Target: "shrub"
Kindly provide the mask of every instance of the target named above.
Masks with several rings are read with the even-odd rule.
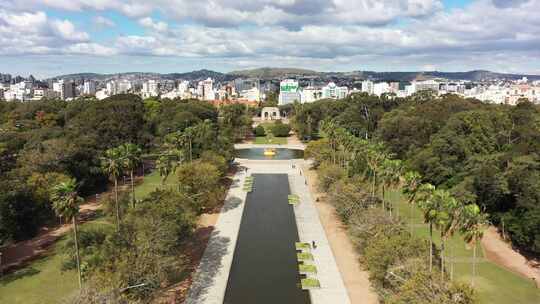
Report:
[[[291,130],[291,128],[288,124],[284,124],[280,121],[278,121],[272,126],[271,130],[272,134],[277,137],[288,137]]]
[[[258,125],[254,130],[254,132],[255,136],[259,137],[266,136],[266,133],[264,127],[262,125]]]
[[[328,190],[332,184],[337,182],[346,176],[346,172],[339,166],[328,162],[325,162],[320,165],[318,172],[319,176],[319,186],[321,191],[328,191]]]

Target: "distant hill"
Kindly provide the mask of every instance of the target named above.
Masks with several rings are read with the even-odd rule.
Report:
[[[369,78],[388,81],[394,80],[395,81],[408,81],[426,79],[443,78],[451,80],[465,80],[474,81],[498,79],[510,79],[515,80],[523,78],[521,77],[526,77],[530,80],[540,80],[540,75],[512,74],[499,73],[482,70],[474,70],[476,71],[458,72],[443,72],[437,71],[415,72],[385,72],[363,71],[358,71],[357,73],[365,78]]]
[[[111,74],[83,73],[60,75],[50,79],[58,79],[81,80],[85,79],[100,80],[115,78],[129,78],[133,79],[144,78],[153,78],[174,80],[179,79],[192,81],[210,78],[214,79],[216,81],[224,81],[233,79],[229,75],[209,70],[201,70],[184,73],[172,73],[166,74],[142,72],[131,72]]]
[[[317,76],[323,74],[316,71],[304,69],[294,68],[267,68],[261,68],[245,70],[233,71],[227,74],[230,75],[251,78],[271,79],[278,78],[284,78],[296,76]]]
[[[540,80],[540,75],[512,74],[499,73],[483,70],[478,70],[463,72],[451,72],[429,71],[422,72],[416,71],[394,72],[358,71],[344,72],[319,72],[311,70],[294,68],[259,68],[257,69],[243,70],[226,73],[222,73],[205,69],[183,73],[173,73],[165,74],[142,72],[135,72],[111,74],[82,73],[57,76],[50,79],[62,79],[81,80],[86,79],[103,80],[115,78],[146,79],[153,78],[175,80],[179,79],[191,81],[196,81],[211,78],[218,82],[229,81],[239,78],[258,78],[263,80],[307,77],[308,78],[315,78],[322,81],[326,81],[334,79],[343,79],[354,80],[369,79],[381,81],[408,81],[439,78],[443,78],[451,80],[464,80],[475,81],[495,79],[510,79],[514,80],[526,77],[530,80]]]

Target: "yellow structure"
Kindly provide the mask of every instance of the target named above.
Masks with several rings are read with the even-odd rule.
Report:
[[[264,150],[264,155],[267,156],[272,156],[276,155],[276,149],[272,148],[268,148]]]

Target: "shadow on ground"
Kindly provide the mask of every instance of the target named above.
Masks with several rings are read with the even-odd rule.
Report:
[[[206,249],[202,259],[185,303],[188,304],[193,304],[204,303],[209,289],[215,282],[213,282],[222,265],[222,259],[226,254],[228,245],[231,239],[224,237],[220,237],[218,231],[213,231],[211,234],[210,241]]]

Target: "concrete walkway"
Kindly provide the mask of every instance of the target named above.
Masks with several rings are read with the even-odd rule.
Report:
[[[223,302],[234,253],[247,193],[241,189],[247,174],[241,170],[233,178],[234,181],[230,188],[216,224],[197,270],[194,276],[193,282],[185,302],[187,304],[222,304]]]
[[[300,241],[310,243],[315,242],[316,247],[310,251],[314,257],[314,264],[318,269],[317,277],[321,285],[321,289],[316,289],[310,290],[311,300],[311,304],[321,304],[332,303],[351,304],[350,300],[341,274],[339,270],[330,245],[320,219],[309,189],[304,176],[300,175],[299,162],[293,173],[289,175],[289,181],[292,193],[298,195],[300,199],[300,203],[294,207],[299,233]]]

